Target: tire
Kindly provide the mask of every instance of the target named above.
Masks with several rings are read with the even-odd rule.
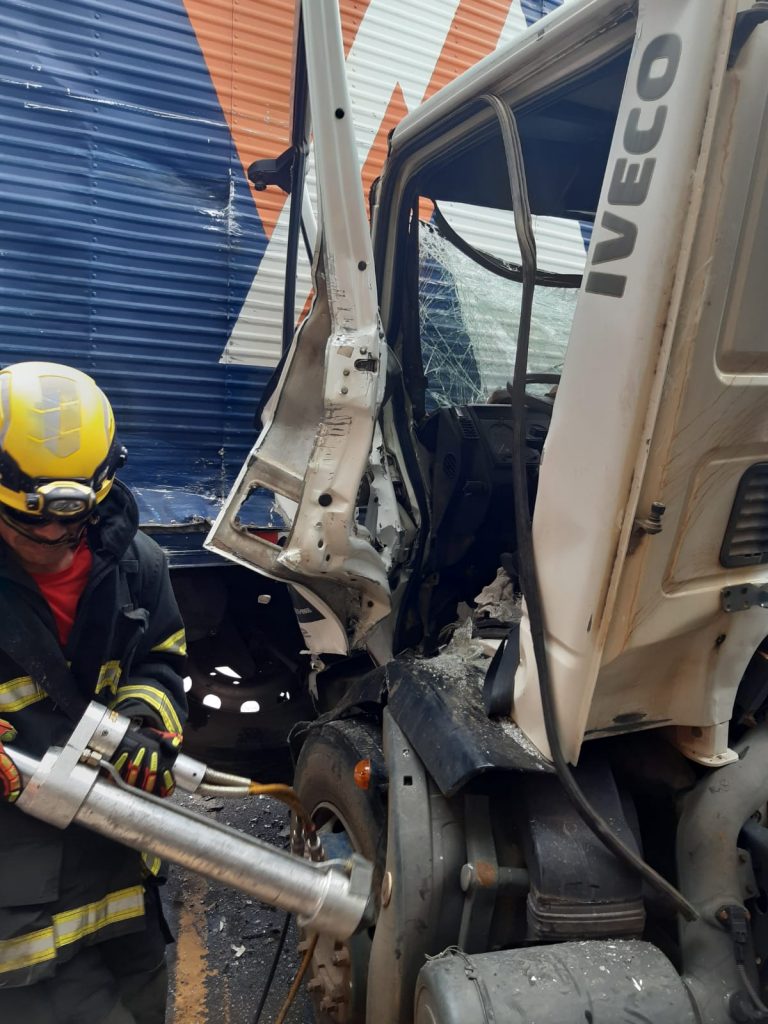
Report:
[[[356,719],[327,723],[309,732],[297,762],[293,787],[318,828],[329,857],[343,856],[352,849],[374,864],[373,891],[378,899],[381,889],[386,853],[387,808],[384,793],[385,766],[379,729]],[[324,1024],[364,1024],[367,973],[373,932],[372,928],[342,943],[321,937],[313,957],[312,977],[318,981],[311,987],[316,1020]],[[354,766],[365,757],[371,760],[371,788],[363,791],[354,783]],[[335,1004],[332,1015],[323,1009],[323,1002]]]

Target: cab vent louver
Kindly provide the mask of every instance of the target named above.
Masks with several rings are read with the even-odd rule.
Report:
[[[727,568],[768,563],[768,463],[757,463],[750,467],[740,480],[720,553],[720,563]]]
[[[465,439],[472,440],[477,440],[478,436],[479,436],[476,428],[472,420],[465,416],[460,415],[458,418],[459,427],[462,435]]]

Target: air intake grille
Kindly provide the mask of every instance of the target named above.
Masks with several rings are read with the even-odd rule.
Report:
[[[720,563],[727,568],[768,563],[768,463],[756,463],[745,472],[739,484],[720,553]]]

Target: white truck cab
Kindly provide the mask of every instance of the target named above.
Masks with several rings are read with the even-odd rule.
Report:
[[[370,195],[371,233],[363,201],[335,0],[302,3],[297,56],[293,202],[300,208],[311,115],[319,209],[312,306],[293,337],[262,415],[263,429],[207,542],[213,550],[289,584],[321,694],[325,676],[344,683],[339,712],[302,735],[296,782],[327,827],[377,859],[382,888],[379,922],[369,945],[341,957],[319,945],[314,964],[320,1019],[370,1022],[596,1021],[764,1020],[761,931],[743,938],[745,906],[768,889],[768,842],[742,828],[768,797],[764,717],[768,678],[762,646],[768,631],[768,343],[764,278],[768,269],[768,4],[734,0],[577,0],[567,3],[434,96],[395,128],[383,174]],[[342,762],[359,752],[381,767],[383,804],[365,817],[353,793],[322,777],[335,749]],[[286,522],[283,546],[269,544],[239,526],[238,510],[257,487],[270,491]],[[552,259],[557,234],[589,240],[587,255]],[[455,945],[462,953],[425,964],[425,958]],[[420,862],[429,898],[421,896],[413,860]],[[623,952],[609,971],[617,937]],[[546,979],[536,993],[531,971]]]

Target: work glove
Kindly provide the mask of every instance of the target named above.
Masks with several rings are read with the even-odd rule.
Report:
[[[112,762],[122,778],[128,785],[162,797],[170,796],[175,788],[175,782],[172,772],[172,768],[179,753],[183,734],[164,731],[149,727],[141,728],[132,724],[112,758]]]
[[[0,800],[12,803],[17,800],[21,792],[21,778],[17,767],[3,747],[3,742],[12,742],[16,737],[17,733],[11,724],[4,719],[0,719]]]

